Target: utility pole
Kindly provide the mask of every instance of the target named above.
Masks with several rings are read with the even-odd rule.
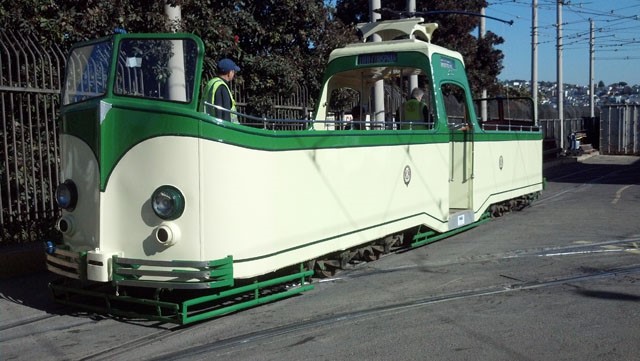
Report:
[[[538,125],[538,30],[537,21],[538,23],[537,14],[537,0],[532,0],[532,44],[531,79],[531,93],[534,104],[534,112],[533,116],[535,125]]]
[[[481,13],[479,31],[479,38],[482,39],[486,36],[486,23],[485,19],[486,7],[481,8]],[[487,100],[482,100],[480,106],[481,119],[483,122],[487,120]],[[487,90],[483,87],[481,91],[481,99],[487,99]]]
[[[372,121],[375,121],[375,126],[372,125],[371,128],[375,128],[384,123],[385,119],[384,98],[384,80],[380,80],[375,82],[374,91],[374,110],[373,117]],[[381,7],[381,0],[369,0],[370,12],[370,21],[375,22],[381,19],[381,14],[372,11]],[[375,33],[372,37],[374,42],[378,42],[382,41],[381,37]]]
[[[564,100],[563,87],[562,58],[562,48],[563,44],[562,31],[562,10],[563,0],[558,0],[557,3],[557,92],[558,111],[560,126],[560,146],[564,151],[564,110],[563,104]]]
[[[168,66],[171,70],[171,74],[168,80],[169,92],[169,96],[171,100],[183,101],[187,101],[186,90],[186,82],[184,64],[184,52],[182,40],[172,40],[172,55],[169,59]],[[167,17],[171,30],[174,32],[180,31],[181,19],[181,7],[178,5],[175,6],[165,5],[165,14]]]
[[[408,95],[414,88],[418,87],[418,76],[416,75],[411,75],[409,78],[409,84]],[[407,0],[407,11],[410,12],[415,12],[416,10],[416,1],[414,0]]]
[[[168,4],[164,6],[166,16],[168,20],[171,30],[174,32],[180,31],[181,13],[181,5],[172,6]]]
[[[590,48],[590,60],[589,64],[590,80],[589,86],[590,106],[590,117],[593,119],[595,116],[595,104],[594,89],[595,91],[594,82],[595,53],[594,44],[595,46],[594,32],[594,23],[593,19],[590,19],[590,42],[589,40]]]

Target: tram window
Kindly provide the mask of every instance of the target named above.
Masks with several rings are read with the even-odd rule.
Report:
[[[465,90],[461,87],[455,84],[447,83],[442,85],[441,89],[444,102],[448,125],[451,128],[460,128],[469,124],[469,114],[468,110]]]
[[[106,91],[110,65],[109,67],[112,51],[112,43],[107,41],[88,45],[73,49],[68,59],[66,74],[66,81],[64,89],[63,100],[63,105],[79,102],[104,95]]]
[[[336,120],[335,128],[327,127],[329,129],[400,129],[395,123],[401,115],[402,104],[410,97],[411,92],[410,85],[410,75],[418,75],[418,86],[426,92],[422,101],[426,103],[429,110],[434,110],[432,94],[428,76],[422,69],[416,68],[389,67],[360,68],[334,74],[329,83],[330,94],[327,104],[327,118]],[[376,120],[375,111],[381,107],[375,107],[375,88],[378,81],[382,81],[384,92],[382,110],[385,115],[383,120]],[[351,123],[353,118],[357,122]]]
[[[197,44],[191,39],[125,39],[121,43],[118,55],[117,71],[114,89],[114,93],[120,95],[184,102],[190,102],[193,96],[195,72],[197,57]]]
[[[361,102],[360,92],[348,87],[341,87],[332,91],[329,103],[329,114],[327,114],[328,121],[333,121],[334,125],[333,127],[329,126],[328,128],[337,130],[344,129],[364,129],[364,125],[367,115],[367,109]]]

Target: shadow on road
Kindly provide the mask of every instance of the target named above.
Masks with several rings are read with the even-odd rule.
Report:
[[[47,272],[41,272],[24,276],[0,280],[0,299],[15,303],[24,306],[36,309],[49,313],[58,313],[61,308],[61,306],[54,303],[49,290],[48,285],[56,276]]]
[[[618,301],[625,301],[640,302],[640,296],[627,293],[615,292],[608,291],[590,290],[581,289],[576,291],[577,294],[587,297],[609,300]]]
[[[634,156],[620,156],[598,155],[580,162],[568,163],[553,167],[544,170],[544,176],[550,181],[560,183],[586,183],[609,184],[640,184],[640,157]],[[629,179],[635,179],[635,181],[630,183]]]

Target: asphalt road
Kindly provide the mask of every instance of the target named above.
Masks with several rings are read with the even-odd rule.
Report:
[[[549,185],[534,206],[515,212],[453,237],[410,251],[387,256],[375,262],[365,264],[318,283],[315,289],[302,295],[183,328],[137,320],[120,320],[79,312],[52,304],[45,287],[51,276],[42,274],[0,281],[0,360],[129,360],[152,359],[203,360],[520,360],[638,360],[640,327],[640,157],[595,156],[580,163],[566,164],[545,170]]]

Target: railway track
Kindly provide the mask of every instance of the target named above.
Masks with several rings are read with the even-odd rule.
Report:
[[[630,252],[640,254],[640,237],[634,237],[622,239],[588,243],[581,242],[565,246],[535,248],[509,251],[503,253],[499,253],[459,257],[455,259],[444,259],[430,260],[427,265],[435,267],[452,266],[463,264],[478,263],[494,260],[529,257],[543,257],[566,256],[585,254],[590,254],[620,252]],[[335,277],[315,278],[314,281],[322,283],[331,282],[340,279],[359,278],[374,275],[378,273],[386,273],[399,270],[408,270],[415,268],[423,267],[423,265],[405,265],[394,268],[372,268],[363,273],[340,272]],[[399,254],[411,251],[411,249],[402,248],[388,254],[381,255],[381,257],[387,257],[394,254]],[[363,262],[345,270],[348,271],[354,270],[361,266],[364,266],[371,263]]]
[[[467,289],[434,295],[409,301],[401,302],[328,316],[321,316],[301,321],[211,342],[190,348],[161,355],[154,359],[161,360],[184,360],[204,358],[213,353],[229,352],[238,347],[243,347],[284,336],[297,334],[326,327],[338,327],[343,324],[349,323],[430,306],[434,304],[549,287],[628,275],[640,275],[640,263],[603,270],[590,269],[586,272],[565,274],[558,276],[549,276],[541,280],[523,281],[504,276],[507,282],[474,289]],[[637,243],[640,242],[640,237],[585,244],[579,244],[561,247],[551,247],[540,249],[518,250],[500,254],[478,256],[473,259],[464,259],[438,263],[438,266],[454,266],[459,263],[482,262],[523,257],[564,257],[573,255],[596,254],[615,251],[617,252],[638,251]],[[177,337],[181,334],[188,332],[196,333],[207,328],[208,322],[185,327],[179,327],[161,330],[137,339],[84,356],[81,360],[107,360],[117,358],[125,358],[128,353],[134,350],[162,342],[165,339]],[[326,282],[371,276],[378,273],[402,271],[411,267],[403,267],[391,269],[369,269],[364,272],[341,272],[336,278],[326,278],[319,282]]]
[[[640,264],[633,265],[590,274],[571,274],[539,281],[527,282],[515,282],[506,285],[502,284],[476,289],[472,289],[437,295],[407,302],[403,302],[325,317],[316,318],[226,339],[209,343],[183,350],[165,354],[151,360],[188,360],[209,357],[213,353],[231,350],[236,347],[245,347],[249,344],[256,343],[286,335],[327,327],[339,326],[343,324],[410,310],[429,306],[435,304],[472,298],[509,293],[581,282],[624,275],[640,274]]]
[[[57,317],[57,315],[45,314],[21,320],[5,325],[0,326],[0,332],[4,332],[10,330],[15,329],[31,324]],[[5,341],[6,339],[0,336],[0,341]]]

